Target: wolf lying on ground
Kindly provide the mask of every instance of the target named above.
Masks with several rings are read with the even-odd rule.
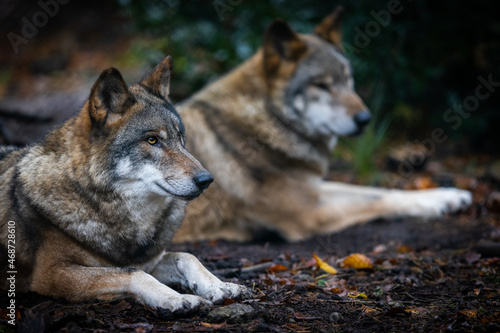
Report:
[[[150,306],[167,308],[172,311],[186,311],[207,307],[228,297],[245,296],[248,292],[246,287],[221,281],[204,268],[194,256],[186,253],[166,253],[165,249],[182,222],[187,202],[199,196],[213,181],[211,174],[186,150],[184,124],[168,100],[171,60],[168,56],[140,83],[128,87],[119,72],[112,68],[104,71],[95,83],[88,99],[80,113],[46,136],[43,141],[20,150],[9,149],[0,152],[0,223],[2,272],[16,271],[16,291],[29,290],[53,297],[63,297],[71,301],[82,301],[95,299],[110,300],[131,296]],[[180,294],[165,285],[179,283],[199,296]],[[4,278],[4,289],[8,281]]]
[[[471,204],[471,196],[469,192],[453,188],[418,191],[406,191],[364,187],[324,181],[332,151],[336,144],[338,136],[352,136],[360,133],[370,120],[370,113],[354,90],[351,66],[343,53],[341,43],[341,8],[322,21],[311,35],[298,35],[283,21],[275,21],[267,30],[262,48],[244,64],[177,106],[190,136],[188,149],[215,177],[215,182],[203,197],[188,206],[185,221],[173,241],[182,241],[219,238],[243,241],[250,240],[264,229],[277,233],[286,240],[295,241],[330,232],[380,217],[405,216],[432,217],[459,210]]]

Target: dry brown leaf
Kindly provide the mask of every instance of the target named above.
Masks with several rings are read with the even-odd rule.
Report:
[[[225,323],[219,324],[214,324],[203,322],[200,323],[200,324],[205,327],[216,329],[220,329],[225,326]]]
[[[236,301],[230,298],[225,298],[223,302],[223,306],[225,306],[236,303]]]
[[[371,260],[371,259],[362,254],[356,253],[351,255],[344,259],[343,263],[343,267],[347,268],[351,267],[357,269],[373,269],[373,264]]]
[[[464,311],[459,311],[459,313],[464,315],[470,318],[475,318],[477,315],[477,310],[462,310]]]
[[[409,253],[414,251],[412,247],[406,245],[402,245],[398,247],[397,250],[398,253]]]
[[[268,268],[268,270],[275,273],[278,272],[286,271],[288,270],[288,266],[287,268],[286,266],[277,264],[278,265],[274,265]]]
[[[439,186],[435,182],[434,183],[430,177],[420,177],[414,180],[414,189],[419,189],[417,190],[423,189],[427,189],[436,188]]]

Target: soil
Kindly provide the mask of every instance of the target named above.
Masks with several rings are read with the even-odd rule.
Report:
[[[474,193],[474,204],[467,211],[441,218],[428,220],[404,218],[380,220],[349,228],[343,231],[292,244],[277,240],[249,243],[219,241],[173,244],[169,250],[190,252],[197,256],[203,264],[223,280],[244,284],[252,289],[252,298],[243,300],[227,300],[214,308],[227,306],[235,302],[252,306],[254,315],[244,317],[237,323],[231,320],[215,323],[207,313],[175,315],[163,309],[154,309],[130,299],[112,302],[93,301],[82,304],[73,304],[30,293],[16,293],[17,315],[16,326],[9,325],[5,319],[0,320],[1,332],[149,332],[191,332],[206,331],[231,332],[500,332],[500,216],[498,193],[490,182],[469,177],[468,182]],[[343,268],[344,258],[357,253],[358,262],[366,264],[368,269]],[[321,269],[313,254],[337,270],[337,274],[330,274]],[[2,304],[7,304],[7,295],[1,295]],[[426,183],[421,176],[418,183]],[[6,319],[5,306],[2,315]]]

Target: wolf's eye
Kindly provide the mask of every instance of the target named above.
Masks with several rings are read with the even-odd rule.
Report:
[[[158,141],[159,140],[155,137],[149,137],[147,140],[147,142],[151,145],[155,145]]]
[[[325,84],[327,83],[319,82],[315,82],[314,81],[313,86],[322,90],[329,91],[330,89],[329,85]]]

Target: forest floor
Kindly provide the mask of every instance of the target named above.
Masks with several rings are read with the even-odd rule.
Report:
[[[224,304],[214,306],[214,312],[175,316],[166,311],[145,306],[131,299],[113,302],[90,302],[82,304],[73,304],[30,293],[15,295],[18,307],[16,327],[9,326],[6,320],[0,320],[0,332],[107,332],[112,331],[135,332],[202,332],[206,331],[231,332],[500,332],[500,199],[497,184],[485,178],[476,178],[455,174],[450,176],[455,184],[470,189],[474,195],[474,203],[467,211],[441,218],[426,220],[407,218],[377,220],[335,233],[292,244],[276,241],[257,243],[239,243],[219,241],[173,244],[169,250],[190,252],[197,256],[207,268],[224,280],[244,284],[252,290],[252,298],[243,300],[226,299]],[[432,184],[437,174],[413,177],[412,184]],[[217,316],[215,312],[227,310],[231,313]],[[5,305],[7,295],[1,295],[0,300]],[[332,267],[337,274],[328,273]]]

